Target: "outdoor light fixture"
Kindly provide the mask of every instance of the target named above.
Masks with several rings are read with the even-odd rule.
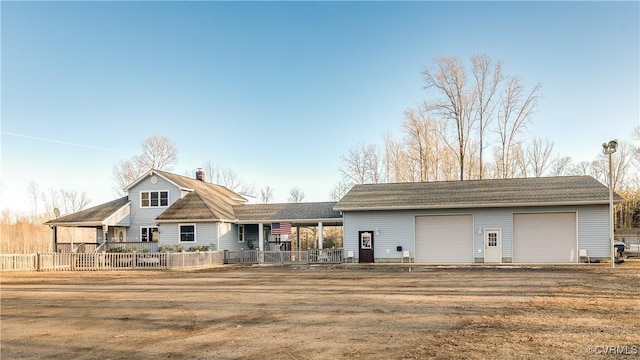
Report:
[[[609,202],[610,240],[611,262],[611,266],[613,269],[615,262],[614,235],[614,224],[613,201],[613,175],[612,154],[616,152],[618,145],[618,140],[614,139],[606,143],[606,142],[602,144],[603,150],[603,154],[608,155],[609,165]]]

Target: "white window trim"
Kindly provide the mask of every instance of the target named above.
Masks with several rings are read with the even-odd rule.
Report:
[[[196,243],[197,241],[197,230],[196,223],[179,223],[178,226],[178,239],[179,243]],[[182,241],[182,234],[181,227],[184,226],[193,226],[194,230],[193,241]]]
[[[169,206],[170,206],[171,202],[170,201],[170,191],[168,190],[141,190],[139,193],[139,207],[142,208],[165,208]],[[158,201],[160,205],[160,193],[165,192],[167,193],[167,205],[165,206],[157,205],[159,206],[143,206],[142,201],[142,194],[145,193],[149,193],[149,204],[151,203],[151,195],[150,195],[153,191],[158,193]]]
[[[139,238],[141,242],[143,242],[143,238],[142,233],[143,228],[150,229],[154,228],[157,229],[159,234],[159,227],[157,226],[140,226],[139,232],[140,236]],[[148,240],[145,242],[153,242],[152,240]],[[150,232],[149,231],[147,235],[148,237],[150,236]]]
[[[245,225],[238,225],[238,242],[241,243],[245,243],[246,231]],[[242,231],[239,230],[242,229]]]

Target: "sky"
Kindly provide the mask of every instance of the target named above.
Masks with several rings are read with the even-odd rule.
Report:
[[[34,181],[41,190],[70,189],[87,193],[93,206],[115,199],[112,165],[141,152],[140,143],[152,135],[166,136],[175,142],[179,159],[172,171],[181,175],[210,161],[231,169],[258,189],[268,186],[274,189],[274,202],[286,202],[290,188],[300,187],[307,201],[328,201],[331,188],[340,181],[341,157],[357,144],[381,144],[386,132],[398,137],[405,110],[422,102],[428,96],[420,73],[439,56],[458,56],[465,60],[478,53],[503,61],[505,72],[518,75],[528,88],[540,82],[542,97],[526,136],[546,138],[555,143],[555,152],[576,162],[595,159],[601,152],[601,143],[612,139],[631,140],[631,130],[640,123],[640,2],[626,2],[138,2],[118,1],[80,2],[0,2],[1,29],[1,162],[0,179],[2,208],[26,214],[34,210],[26,187]]]

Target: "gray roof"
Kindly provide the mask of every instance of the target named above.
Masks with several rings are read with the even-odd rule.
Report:
[[[244,204],[247,199],[223,186],[202,181],[188,177],[157,170],[152,171],[184,189],[194,190],[174,203],[158,216],[156,220],[163,221],[196,220],[234,220],[235,216],[233,206]]]
[[[270,204],[257,204],[234,206],[234,210],[239,223],[275,222],[311,223],[321,221],[342,222],[342,218],[341,214],[333,209],[337,202],[311,202],[309,203],[292,203]]]
[[[609,197],[608,188],[589,175],[560,177],[504,179],[452,181],[432,182],[355,185],[333,208],[338,211],[359,210],[408,209],[491,207],[592,204],[607,204]],[[616,193],[615,200],[622,200]]]
[[[74,213],[51,220],[45,223],[45,225],[63,226],[67,225],[82,226],[80,225],[89,226],[99,226],[112,215],[129,203],[128,197],[123,197],[112,201],[99,205]]]

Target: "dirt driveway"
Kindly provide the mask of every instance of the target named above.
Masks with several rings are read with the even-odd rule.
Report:
[[[183,272],[150,272],[3,273],[1,281],[1,359],[335,359],[339,358],[388,359],[464,358],[469,359],[529,359],[640,358],[640,266],[627,263],[612,271],[606,265],[536,268],[504,267],[424,267],[409,271],[400,268],[252,267],[221,268]],[[628,355],[605,355],[614,351]]]

